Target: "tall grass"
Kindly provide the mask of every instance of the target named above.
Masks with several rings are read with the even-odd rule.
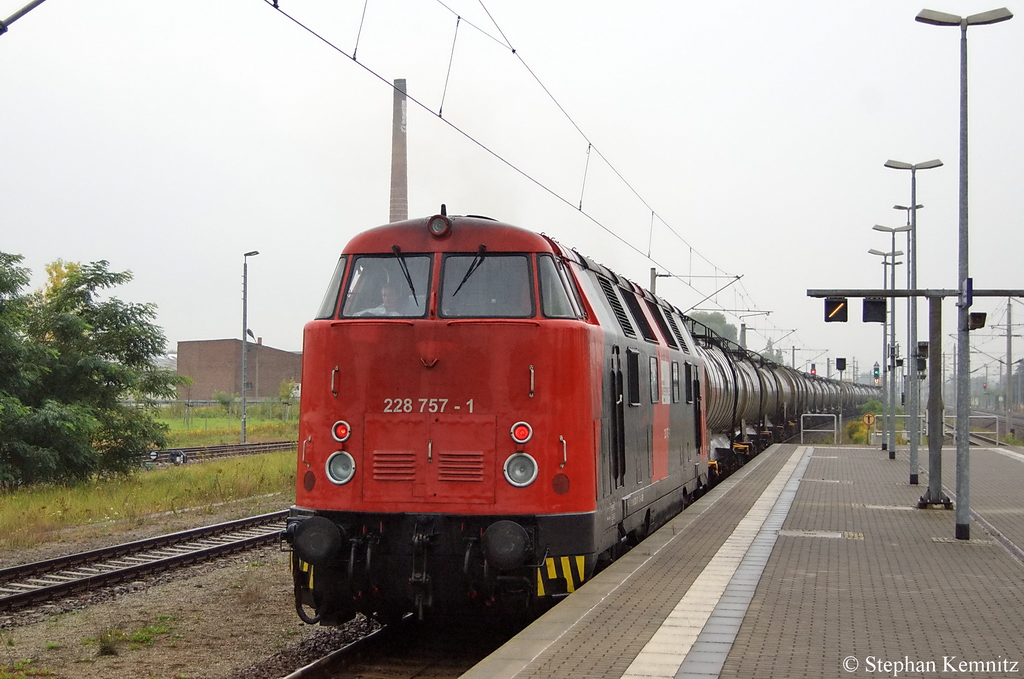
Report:
[[[233,500],[279,492],[283,493],[282,507],[290,503],[295,483],[295,452],[280,452],[160,469],[121,478],[99,479],[76,487],[40,486],[0,494],[0,549],[24,548],[51,539],[54,531],[79,525],[101,525],[110,522],[131,526],[143,525],[154,520],[151,515],[205,507]]]
[[[211,418],[204,423],[200,422],[193,420],[190,430],[181,420],[159,420],[171,426],[168,436],[168,447],[173,448],[235,444],[240,442],[240,423],[236,418]],[[255,421],[247,420],[247,442],[293,441],[298,439],[298,427],[296,421],[269,420],[265,421]]]
[[[240,442],[240,409],[237,403],[186,408],[184,403],[180,401],[161,407],[158,421],[169,426],[168,446],[173,448],[180,447],[232,444]],[[250,404],[247,409],[247,442],[263,442],[287,440],[297,440],[299,407],[297,403],[289,404],[278,402],[260,402]]]

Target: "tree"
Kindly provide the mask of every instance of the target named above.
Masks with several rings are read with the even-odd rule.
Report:
[[[291,401],[297,385],[293,380],[284,379],[279,386],[279,397],[282,402],[286,402]]]
[[[774,347],[773,342],[769,340],[765,349],[760,353],[763,357],[771,361],[780,365],[785,365],[785,358],[781,350]]]
[[[154,305],[125,303],[115,297],[101,299],[100,292],[131,280],[130,272],[110,272],[106,260],[87,264],[56,262],[47,267],[48,281],[44,290],[29,295],[23,292],[29,281],[29,271],[19,266],[23,257],[0,252],[0,486],[9,487],[41,482],[70,482],[101,474],[127,473],[135,469],[148,448],[165,445],[166,427],[153,420],[154,398],[173,398],[180,378],[170,370],[156,367],[153,360],[164,352],[166,341],[160,328],[154,325]]]
[[[701,323],[727,339],[736,342],[738,337],[738,332],[736,326],[728,323],[724,314],[720,312],[713,312],[695,311],[688,314],[689,317]]]
[[[213,400],[217,401],[224,409],[225,416],[231,416],[231,408],[235,401],[234,395],[230,395],[223,391],[214,391],[212,395]]]
[[[873,398],[857,407],[858,413],[862,415],[870,412],[876,415],[881,415],[883,412],[883,405],[881,401]]]

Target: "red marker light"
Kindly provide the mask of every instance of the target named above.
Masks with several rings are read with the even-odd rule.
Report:
[[[521,421],[513,425],[510,432],[512,439],[519,444],[523,444],[529,441],[532,437],[533,432],[531,427],[528,423]]]
[[[343,442],[347,440],[351,433],[350,425],[344,421],[337,421],[332,428],[332,435],[335,440],[339,442]]]

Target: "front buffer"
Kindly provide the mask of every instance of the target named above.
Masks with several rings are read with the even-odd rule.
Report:
[[[383,620],[392,620],[412,611],[420,619],[487,612],[502,617],[534,616],[557,599],[572,592],[591,576],[595,567],[593,514],[576,514],[552,516],[464,516],[437,514],[371,514],[316,512],[293,507],[283,538],[293,547],[292,566],[297,613],[307,624],[336,625],[349,621],[357,612]]]

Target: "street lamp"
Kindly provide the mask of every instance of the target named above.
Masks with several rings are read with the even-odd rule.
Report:
[[[246,427],[246,388],[247,372],[246,368],[247,352],[247,336],[249,333],[247,322],[247,261],[248,257],[259,255],[259,252],[254,250],[243,254],[242,326],[242,345],[241,368],[241,432],[240,437],[243,444],[247,442]]]
[[[896,297],[891,297],[889,302],[892,310],[889,326],[889,351],[887,356],[889,375],[889,383],[888,387],[891,401],[891,420],[892,428],[890,436],[889,457],[895,460],[896,434],[896,373],[897,353],[895,337],[896,321]],[[911,226],[891,227],[875,225],[872,230],[891,233],[891,251],[895,251],[895,234],[899,232],[910,232]],[[894,261],[891,272],[890,290],[895,290],[895,268],[896,264]],[[908,250],[908,269],[910,265],[910,254]]]
[[[888,442],[883,442],[883,450],[888,449],[889,453],[889,459],[895,459],[895,383],[893,371],[895,364],[895,354],[894,333],[891,342],[888,338],[890,333],[895,326],[895,298],[890,297],[887,302],[889,310],[883,325],[883,339],[882,346],[883,368],[885,372],[883,384],[888,385],[888,413],[883,412],[884,420],[887,424],[888,436]],[[893,249],[889,252],[885,252],[875,249],[870,249],[868,253],[883,257],[883,289],[887,289],[888,285],[885,267],[891,265],[891,288],[895,290],[895,266],[901,263],[894,260],[897,256],[904,255],[903,251],[897,251],[894,244],[895,236],[893,231]],[[890,228],[875,226],[876,230],[885,230]],[[893,261],[889,263],[890,256]]]
[[[917,344],[917,297],[908,297],[908,358],[911,362],[907,387],[908,391],[909,430],[910,444],[909,481],[911,485],[918,485],[918,460],[920,437],[920,394],[916,366]],[[913,164],[889,159],[884,166],[892,169],[909,170],[911,174],[911,203],[909,207],[897,205],[893,208],[907,211],[909,229],[908,234],[908,289],[916,290],[917,282],[916,211],[923,206],[917,204],[916,193],[916,171],[920,169],[933,169],[943,165],[942,161],[938,159]]]
[[[969,308],[971,301],[968,297],[968,139],[967,26],[999,23],[1013,18],[1013,14],[1005,7],[965,17],[924,9],[915,17],[918,22],[940,26],[959,26],[961,30],[960,58],[959,201],[958,238],[958,286],[959,291],[958,312],[956,436],[957,446],[956,518],[955,538],[970,539],[969,479],[970,350],[969,345]]]
[[[889,328],[889,352],[888,356],[889,380],[889,388],[891,403],[891,422],[893,426],[891,433],[889,452],[890,459],[895,459],[896,402],[896,370],[897,354],[895,337],[896,319],[896,297],[890,297],[890,305],[892,310]],[[895,233],[908,232],[912,229],[908,226],[890,227],[879,225],[875,225],[872,230],[891,233],[891,251],[895,251]],[[895,290],[895,261],[891,271],[890,290]],[[908,268],[909,264],[909,252],[908,254]]]

